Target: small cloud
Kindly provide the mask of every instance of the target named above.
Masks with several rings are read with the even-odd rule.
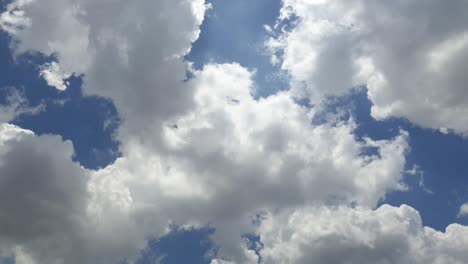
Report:
[[[424,176],[424,172],[418,165],[414,165],[412,168],[412,169],[406,171],[407,174],[414,176],[419,177],[419,182],[418,184],[421,189],[428,194],[434,194],[434,192],[426,186]]]
[[[54,62],[50,63],[47,63],[40,67],[40,76],[44,78],[49,86],[55,87],[57,89],[61,91],[62,91],[66,90],[69,84],[69,83],[64,80],[68,78],[72,75],[63,71],[58,63]]]
[[[462,205],[461,206],[459,212],[457,216],[458,218],[467,217],[468,215],[468,202]]]

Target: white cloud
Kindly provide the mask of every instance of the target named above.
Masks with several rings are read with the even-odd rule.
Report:
[[[34,227],[25,230],[25,238],[15,225],[10,233],[2,230],[0,238],[11,243],[11,247],[21,247],[23,252],[39,263],[49,263],[53,260],[75,263],[115,262],[120,259],[134,256],[145,244],[146,238],[164,236],[170,223],[195,227],[209,224],[217,229],[214,238],[222,247],[220,257],[243,263],[257,258],[241,244],[241,235],[255,230],[251,222],[253,217],[264,210],[282,211],[306,204],[341,204],[358,203],[372,206],[389,191],[400,189],[407,147],[405,133],[392,140],[359,142],[354,138],[352,121],[314,126],[310,121],[315,111],[297,105],[287,92],[258,100],[252,97],[252,73],[236,64],[208,65],[201,71],[194,72],[195,78],[187,84],[194,88],[194,108],[189,113],[164,121],[162,146],[157,149],[134,140],[126,142],[124,156],[105,169],[89,173],[71,161],[72,150],[69,143],[63,143],[55,137],[18,136],[12,135],[7,138],[22,152],[17,155],[10,154],[9,148],[2,148],[5,152],[0,158],[9,168],[2,176],[15,177],[14,171],[31,167],[31,171],[21,171],[24,185],[41,172],[34,164],[46,170],[40,184],[29,184],[25,192],[19,183],[1,185],[10,190],[18,189],[20,201],[10,202],[12,207],[22,203],[22,208],[29,208],[42,199],[51,203],[51,207],[37,207],[37,216],[12,215],[11,219],[18,218],[17,227],[33,218],[55,216],[53,221],[45,221],[40,233],[35,233]],[[364,150],[371,146],[377,148],[379,156],[363,156]],[[38,198],[29,201],[24,193],[36,193]],[[44,159],[52,159],[47,167]],[[51,244],[57,250],[48,250]],[[51,188],[44,192],[43,185]]]
[[[412,208],[404,205],[398,208],[385,205],[375,210],[361,207],[356,208],[342,207],[320,207],[304,208],[273,216],[266,216],[259,230],[264,246],[261,253],[265,263],[275,263],[279,264],[290,263],[344,263],[353,264],[382,263],[443,264],[447,263],[462,264],[468,262],[468,227],[453,224],[447,227],[445,234],[423,226],[418,212]]]
[[[390,1],[378,2],[366,0],[354,1],[326,1],[284,0],[279,27],[287,21],[292,24],[292,30],[284,31],[266,43],[277,56],[282,58],[282,68],[291,73],[293,89],[301,96],[311,96],[316,102],[326,95],[341,95],[354,86],[367,84],[369,98],[373,103],[372,114],[375,119],[382,119],[393,116],[406,118],[419,125],[444,131],[451,130],[461,134],[468,134],[468,115],[466,62],[468,51],[468,19],[464,12],[468,7],[467,2],[462,0],[443,2],[434,0],[428,1]]]
[[[138,2],[119,0],[110,2],[105,0],[66,0],[58,2],[54,0],[31,0],[25,1],[17,0],[10,4],[8,10],[2,16],[1,23],[6,24],[5,19],[18,26],[1,27],[10,32],[17,42],[16,53],[28,51],[39,51],[45,54],[57,56],[60,73],[85,74],[83,88],[85,93],[102,96],[112,99],[125,123],[124,127],[120,130],[120,138],[130,134],[145,137],[158,137],[157,123],[169,116],[186,111],[192,104],[192,92],[184,83],[188,66],[182,59],[191,49],[191,45],[198,37],[205,10],[210,7],[202,0],[179,0],[173,1],[163,0],[153,1],[147,0]],[[56,74],[57,67],[52,64],[44,67],[50,72],[42,71],[49,84],[64,88]],[[16,21],[8,17],[19,17]]]
[[[464,203],[466,204],[461,205],[459,211],[458,216],[459,218],[468,216],[468,203]]]
[[[55,73],[69,73],[84,74],[84,93],[100,95],[112,99],[125,123],[119,131],[123,151],[126,155],[134,145],[138,148],[149,146],[141,151],[149,151],[148,160],[135,152],[128,160],[138,162],[143,158],[140,165],[118,160],[114,167],[124,163],[123,171],[129,172],[129,181],[105,173],[109,171],[119,176],[117,169],[110,168],[94,173],[90,181],[86,182],[86,197],[85,210],[82,214],[88,225],[80,227],[80,232],[90,238],[85,239],[69,234],[70,239],[76,239],[82,243],[71,256],[60,250],[68,246],[66,242],[55,251],[37,248],[24,241],[19,241],[25,252],[30,252],[41,263],[52,263],[51,258],[67,263],[112,263],[122,258],[134,256],[145,244],[147,238],[153,234],[158,237],[166,233],[168,224],[171,218],[162,206],[151,207],[156,203],[150,189],[140,195],[145,198],[133,197],[124,191],[131,188],[130,183],[138,186],[139,175],[134,174],[134,169],[144,165],[152,169],[152,163],[160,154],[150,146],[160,141],[163,119],[185,111],[193,104],[193,91],[184,82],[188,66],[182,57],[191,49],[191,43],[197,39],[207,5],[201,0],[118,1],[70,0],[61,1],[49,0],[12,1],[0,18],[1,27],[13,36],[15,52],[19,54],[28,51],[39,52],[57,57],[57,63],[42,66],[42,74],[50,84],[63,89],[63,75],[58,77]],[[161,186],[176,188],[175,182],[158,175]],[[185,189],[176,191],[176,195],[192,188],[189,185]],[[45,178],[44,185],[48,181],[58,181],[54,178]],[[51,243],[60,243],[58,239],[51,237]],[[175,175],[175,179],[184,179],[185,175]],[[101,209],[108,213],[100,215]],[[162,163],[161,168],[165,169],[166,165]]]
[[[72,75],[71,74],[63,72],[60,67],[60,65],[55,62],[51,62],[53,63],[48,63],[40,67],[40,76],[42,76],[46,81],[48,85],[54,87],[59,90],[62,91],[66,90],[68,85],[64,80],[70,77]]]
[[[252,231],[251,217],[266,208],[277,210],[313,203],[343,204],[356,203],[374,206],[388,191],[403,189],[401,182],[407,147],[405,133],[392,140],[357,142],[353,134],[354,125],[351,121],[317,126],[310,123],[314,111],[297,105],[287,92],[258,100],[252,97],[252,73],[236,64],[207,65],[202,71],[194,72],[194,78],[190,83],[195,89],[195,108],[184,115],[166,121],[163,129],[164,143],[159,150],[134,142],[126,142],[126,154],[114,164],[94,174],[91,184],[93,192],[92,211],[103,224],[108,222],[110,217],[115,222],[123,221],[130,226],[139,226],[140,237],[151,231],[164,230],[166,222],[201,225],[209,223],[216,228],[215,241],[222,245],[221,255],[242,262],[252,258],[252,253],[239,245],[240,235]],[[364,156],[364,150],[371,146],[377,148],[379,156]],[[119,230],[126,230],[120,226]]]
[[[95,94],[112,99],[123,119],[118,138],[122,144],[122,156],[113,164],[99,171],[89,172],[71,162],[72,149],[70,143],[51,136],[18,135],[18,139],[11,139],[11,150],[2,148],[0,162],[19,152],[16,162],[3,162],[10,171],[32,168],[30,172],[21,173],[20,181],[11,185],[18,188],[19,203],[28,208],[43,200],[33,216],[13,215],[12,219],[20,218],[19,225],[33,218],[44,219],[37,233],[33,225],[22,232],[0,232],[0,240],[11,246],[12,251],[40,263],[112,263],[125,257],[131,258],[144,246],[148,237],[159,237],[167,233],[169,223],[187,226],[203,226],[209,224],[216,228],[214,238],[222,247],[219,259],[213,263],[254,262],[257,257],[243,245],[241,235],[256,230],[251,218],[262,211],[274,212],[275,220],[291,210],[305,206],[343,206],[353,204],[372,207],[390,191],[403,190],[402,175],[405,170],[405,155],[408,149],[404,130],[394,139],[375,141],[368,139],[359,142],[353,134],[355,126],[352,120],[315,125],[311,122],[316,110],[297,105],[289,91],[256,100],[252,97],[253,73],[237,64],[208,65],[199,71],[191,70],[183,58],[197,37],[206,7],[203,0],[114,1],[94,0],[39,1],[14,1],[5,17],[19,15],[18,21],[28,21],[22,29],[6,29],[20,42],[16,52],[34,50],[49,54],[56,54],[61,71],[69,73],[84,73],[84,89],[87,94]],[[25,184],[42,170],[49,169],[39,184]],[[25,193],[37,193],[38,199],[28,200]],[[184,82],[188,69],[195,78]],[[377,150],[375,155],[366,154],[369,147]],[[9,179],[14,173],[0,174]],[[319,31],[333,25],[320,25]],[[340,223],[340,218],[328,221]],[[49,166],[44,166],[44,158]]]

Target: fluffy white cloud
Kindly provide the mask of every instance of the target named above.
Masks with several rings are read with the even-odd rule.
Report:
[[[107,168],[95,173],[91,184],[94,196],[91,206],[93,213],[102,219],[103,224],[109,221],[108,215],[115,222],[123,221],[129,227],[138,227],[139,237],[148,232],[161,233],[167,222],[200,226],[210,223],[217,230],[214,236],[215,241],[222,245],[221,254],[234,259],[242,263],[252,258],[252,253],[239,245],[241,234],[253,231],[252,218],[264,209],[280,210],[305,204],[325,203],[330,204],[346,204],[355,203],[373,206],[389,191],[404,189],[401,182],[407,147],[405,133],[392,140],[358,142],[353,135],[354,124],[350,121],[316,126],[310,123],[315,111],[297,105],[287,92],[257,100],[252,97],[252,73],[236,64],[207,65],[202,71],[194,72],[194,78],[190,83],[195,89],[195,107],[190,113],[165,121],[163,145],[158,150],[136,143],[127,143],[126,155]],[[364,155],[369,146],[377,149],[377,155]]]
[[[316,102],[328,95],[341,95],[354,86],[366,85],[368,89],[368,97],[373,102],[372,113],[374,118],[381,119],[393,116],[407,118],[416,124],[445,131],[452,130],[461,134],[468,134],[467,74],[466,61],[468,57],[468,18],[462,10],[468,9],[468,2],[461,0],[443,2],[435,0],[427,1],[379,1],[361,0],[352,2],[343,0],[333,1],[284,0],[278,28],[280,34],[270,40],[267,44],[275,54],[275,60],[281,59],[282,67],[292,75],[293,89],[301,96],[311,96]],[[291,24],[291,30],[285,30],[284,23]]]
[[[70,77],[72,75],[67,73],[66,73],[61,70],[60,65],[55,62],[51,62],[53,63],[48,63],[40,67],[40,74],[46,81],[48,85],[54,87],[59,90],[62,91],[66,90],[68,85],[64,80]]]
[[[124,137],[130,133],[134,137],[138,135],[146,138],[158,135],[156,123],[169,116],[184,112],[192,103],[192,92],[184,83],[188,66],[183,57],[191,49],[191,43],[198,38],[199,27],[203,20],[205,11],[208,7],[203,0],[164,0],[152,1],[148,0],[135,2],[123,0],[110,1],[106,0],[66,0],[58,2],[54,0],[17,0],[8,5],[8,9],[0,18],[1,28],[11,33],[16,42],[15,48],[16,52],[37,51],[57,57],[59,63],[46,65],[41,72],[49,84],[64,88],[56,74],[58,68],[63,74],[84,74],[84,92],[111,98],[117,107],[121,116],[126,122],[120,133]]]
[[[10,215],[11,223],[4,223],[0,238],[7,246],[1,246],[19,258],[32,259],[38,263],[83,263],[113,263],[120,259],[134,256],[150,236],[159,237],[165,234],[170,223],[189,226],[203,226],[209,224],[216,228],[215,241],[223,246],[221,256],[241,263],[255,261],[256,255],[240,244],[242,234],[255,231],[252,217],[265,210],[281,211],[307,204],[346,204],[355,203],[373,206],[388,191],[402,189],[401,176],[404,169],[407,146],[405,133],[390,141],[357,141],[353,134],[354,125],[352,121],[318,125],[310,124],[315,110],[300,106],[285,92],[258,100],[252,97],[251,92],[253,88],[252,73],[237,64],[207,65],[202,71],[193,72],[195,78],[188,83],[194,90],[194,109],[186,114],[164,121],[162,146],[157,149],[136,141],[125,142],[125,155],[107,168],[90,173],[71,161],[72,150],[71,145],[51,136],[38,137],[9,125],[2,132],[0,138],[12,148],[2,147],[0,162],[5,180],[2,186],[18,196],[17,201],[5,199],[1,208],[35,208]],[[17,231],[31,219],[37,219],[42,224]],[[368,147],[377,148],[377,155],[365,155]],[[34,199],[29,199],[28,193],[35,195]]]
[[[222,247],[219,259],[212,263],[242,263],[255,262],[257,257],[243,245],[241,235],[257,230],[251,221],[261,212],[274,212],[274,220],[301,206],[328,206],[359,205],[373,207],[390,191],[403,190],[402,175],[405,169],[405,154],[408,149],[405,131],[393,139],[377,141],[356,139],[353,133],[355,126],[352,120],[312,125],[315,110],[298,105],[289,92],[281,92],[267,98],[253,99],[253,73],[237,64],[208,65],[199,71],[193,71],[182,59],[198,36],[206,6],[203,0],[114,1],[76,0],[52,1],[16,0],[1,17],[2,28],[11,33],[18,42],[17,52],[33,50],[56,55],[61,71],[69,73],[84,73],[84,92],[111,98],[124,120],[118,137],[122,142],[122,157],[103,170],[90,172],[71,162],[72,147],[53,136],[37,137],[31,134],[4,132],[0,133],[14,147],[2,149],[0,163],[8,170],[1,176],[12,180],[3,185],[5,189],[17,189],[18,203],[36,208],[28,215],[20,210],[10,219],[21,218],[15,228],[19,228],[32,218],[44,219],[37,232],[34,227],[25,228],[25,237],[18,237],[22,232],[0,232],[0,249],[6,248],[25,263],[114,263],[122,258],[134,256],[144,245],[148,237],[159,237],[165,234],[170,223],[187,226],[204,226],[209,224],[216,228],[214,238]],[[42,170],[48,170],[40,183],[32,185],[23,184],[34,178]],[[38,199],[28,200],[27,193],[37,194]],[[19,166],[20,151],[27,154]],[[185,81],[187,69],[194,78]],[[260,231],[269,234],[263,223]],[[4,162],[14,158],[17,162]],[[262,253],[268,255],[266,247]]]
[[[74,257],[62,252],[55,252],[46,248],[38,249],[21,240],[15,250],[17,257],[30,255],[40,263],[51,263],[55,260],[67,263],[112,263],[126,257],[131,257],[144,247],[147,238],[152,235],[160,236],[167,232],[167,227],[171,218],[166,211],[159,214],[167,201],[150,200],[157,199],[152,193],[157,190],[157,184],[145,189],[147,193],[141,193],[142,198],[125,195],[125,189],[131,189],[130,183],[121,178],[117,168],[122,163],[133,183],[138,186],[140,174],[136,174],[135,168],[152,169],[152,162],[160,155],[150,147],[161,139],[162,123],[164,119],[187,110],[193,103],[193,89],[184,82],[189,65],[182,58],[191,49],[191,43],[197,39],[207,5],[203,0],[161,0],[129,1],[123,0],[109,1],[67,0],[58,2],[54,0],[16,0],[9,4],[6,11],[0,17],[0,27],[13,36],[12,46],[18,54],[31,51],[55,56],[58,60],[39,68],[48,84],[64,89],[63,78],[72,73],[84,74],[84,91],[88,94],[96,94],[112,99],[125,123],[119,130],[119,139],[123,142],[122,149],[125,154],[130,153],[134,145],[136,149],[150,145],[141,152],[149,152],[147,160],[134,151],[125,161],[119,161],[111,168],[94,173],[86,185],[85,210],[81,214],[87,224],[79,228],[85,239],[69,234],[70,238],[83,243],[73,251]],[[158,173],[158,179],[164,187],[179,187]],[[44,177],[44,184],[51,184],[58,179]],[[11,106],[5,116],[2,121],[10,121]],[[49,236],[51,243],[61,243],[58,239]],[[58,251],[69,246],[63,242],[63,247],[57,246]],[[24,197],[25,193],[19,191],[19,196]],[[162,163],[161,168],[166,169],[166,165]],[[63,171],[53,172],[62,175]],[[35,256],[39,253],[45,256]]]
[[[340,207],[333,208],[327,207],[317,207],[300,209],[274,216],[267,215],[259,230],[264,247],[261,252],[264,262],[281,264],[288,263],[309,263],[388,264],[395,263],[410,264],[443,264],[447,263],[462,264],[468,262],[468,227],[455,224],[448,226],[444,234],[427,227],[423,227],[418,212],[412,208],[404,205],[398,208],[385,205],[377,209]]]

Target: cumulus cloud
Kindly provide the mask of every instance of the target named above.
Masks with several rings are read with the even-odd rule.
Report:
[[[129,226],[138,226],[143,234],[150,231],[163,230],[167,222],[200,226],[210,223],[217,230],[213,238],[222,246],[220,254],[229,257],[242,263],[251,257],[251,252],[240,246],[241,234],[253,232],[252,217],[265,209],[280,210],[305,204],[323,203],[332,204],[349,204],[356,203],[374,206],[390,190],[400,190],[404,188],[401,182],[405,164],[406,136],[404,132],[394,139],[381,141],[357,141],[353,134],[354,125],[352,121],[314,126],[310,121],[314,111],[300,106],[286,92],[258,100],[254,99],[251,94],[253,88],[252,73],[237,64],[207,65],[203,70],[194,72],[194,79],[189,83],[195,87],[195,107],[191,112],[166,121],[163,134],[165,145],[158,151],[140,144],[128,144],[126,155],[111,166],[94,174],[92,181],[94,196],[92,207],[95,214],[103,217],[103,223],[110,220],[105,216],[112,216],[113,221],[129,221]],[[370,147],[376,147],[378,155],[365,155],[365,150]],[[127,218],[130,211],[133,218]]]
[[[403,205],[398,208],[385,205],[375,210],[361,207],[356,208],[342,207],[320,207],[304,208],[266,218],[259,229],[264,247],[260,251],[265,263],[346,263],[353,264],[382,263],[407,263],[418,264],[428,263],[435,264],[454,263],[459,264],[466,263],[468,259],[468,254],[465,250],[468,246],[468,227],[455,224],[449,225],[444,233],[422,226],[421,219],[417,211],[410,207]]]
[[[133,146],[150,145],[160,140],[163,120],[167,117],[182,113],[192,105],[194,91],[184,82],[189,65],[182,58],[191,49],[191,43],[197,39],[207,5],[203,0],[189,1],[184,0],[174,1],[90,1],[18,0],[10,3],[0,18],[1,28],[11,34],[15,53],[39,52],[56,57],[58,61],[40,67],[41,73],[49,84],[64,89],[63,78],[70,73],[84,74],[84,92],[111,98],[125,123],[119,131],[119,139],[123,142],[122,147],[124,153],[130,152]],[[108,168],[116,177],[106,174],[105,170],[94,173],[86,185],[87,196],[83,215],[87,225],[78,229],[88,238],[76,239],[86,246],[80,253],[77,246],[74,257],[61,252],[53,252],[45,248],[38,250],[25,242],[18,242],[17,256],[26,256],[30,250],[35,255],[39,252],[47,257],[31,257],[41,263],[52,263],[51,259],[68,263],[110,263],[132,256],[145,246],[146,239],[151,235],[160,236],[167,232],[167,227],[171,218],[166,214],[159,214],[156,201],[147,202],[153,197],[150,191],[141,195],[146,198],[131,204],[136,197],[121,195],[121,189],[131,189],[113,168]],[[129,172],[134,183],[141,175],[134,174],[134,169],[153,161],[158,155],[149,149],[149,159],[143,159],[142,164],[125,163],[125,171]],[[129,159],[136,162],[141,158],[136,152]],[[58,179],[44,178],[44,184],[51,184]],[[60,176],[64,171],[56,171]],[[106,214],[100,213],[104,207]],[[165,183],[163,176],[158,175]],[[69,246],[64,242],[63,247]]]
[[[241,235],[255,230],[252,220],[262,210],[282,211],[306,204],[349,204],[356,203],[373,206],[389,191],[402,189],[401,176],[404,171],[406,146],[406,133],[392,140],[376,141],[357,141],[353,134],[354,124],[350,121],[333,124],[311,125],[313,110],[298,105],[286,91],[258,101],[250,95],[253,88],[252,73],[238,64],[208,65],[203,70],[194,72],[194,78],[190,83],[194,90],[194,107],[192,111],[164,122],[163,133],[164,144],[159,150],[134,141],[127,142],[125,155],[107,168],[90,173],[71,162],[71,146],[54,138],[29,135],[22,151],[30,153],[31,159],[21,161],[21,167],[12,162],[4,163],[14,167],[2,174],[15,179],[20,175],[25,178],[34,177],[33,171],[22,171],[15,175],[15,170],[47,164],[40,158],[53,159],[47,167],[40,184],[28,185],[28,190],[18,189],[16,181],[7,182],[3,186],[21,193],[21,198],[28,199],[23,193],[37,193],[38,198],[22,202],[31,207],[44,198],[45,208],[39,207],[34,211],[44,218],[44,227],[37,233],[31,230],[28,238],[12,240],[6,231],[1,237],[7,241],[14,240],[12,252],[29,256],[39,263],[47,263],[53,260],[75,263],[85,262],[94,263],[111,263],[123,258],[133,256],[144,246],[147,236],[159,237],[167,233],[170,223],[195,227],[209,224],[216,228],[215,241],[223,247],[219,255],[240,263],[256,259],[256,255],[242,244]],[[1,162],[20,158],[21,154],[14,155],[7,151]],[[377,148],[378,155],[364,155],[367,147]],[[40,241],[39,245],[55,245],[55,252],[28,241]],[[62,215],[53,221],[46,220],[59,213],[55,210],[63,210]],[[22,227],[32,216],[23,218],[17,225]],[[36,144],[40,145],[40,151],[33,151]],[[22,215],[12,215],[11,219],[22,218]],[[50,189],[42,190],[42,184]],[[60,193],[71,196],[59,197]]]
[[[330,1],[284,0],[277,28],[279,34],[266,43],[275,55],[275,60],[280,60],[282,68],[289,72],[292,78],[292,85],[298,96],[309,96],[317,103],[325,96],[341,95],[352,87],[366,85],[369,99],[373,102],[372,116],[378,120],[393,116],[406,118],[422,126],[464,134],[468,133],[467,76],[466,60],[468,55],[468,19],[464,12],[468,7],[467,1],[460,0],[447,2],[433,1],[392,1],[378,2],[365,0],[355,1]]]
[[[387,210],[390,218],[399,214],[397,209],[353,209],[347,206],[375,207],[389,191],[404,190],[405,154],[409,150],[406,131],[388,140],[357,139],[353,133],[356,126],[352,120],[326,122],[319,125],[311,123],[317,110],[299,105],[294,99],[297,90],[283,92],[264,98],[255,99],[252,95],[254,73],[237,64],[207,65],[201,70],[194,70],[182,59],[197,38],[207,5],[201,0],[116,1],[74,0],[54,1],[18,0],[11,3],[1,18],[2,28],[10,33],[17,42],[16,52],[37,51],[57,57],[57,64],[62,72],[83,74],[84,92],[109,98],[114,102],[123,120],[118,136],[123,154],[115,163],[97,171],[87,171],[71,161],[73,150],[70,143],[53,136],[38,137],[8,124],[0,136],[7,148],[0,148],[0,173],[6,180],[2,188],[15,191],[10,195],[19,199],[2,201],[0,208],[15,208],[15,204],[21,205],[5,225],[13,231],[0,231],[0,248],[24,263],[114,263],[125,258],[131,258],[143,248],[148,237],[160,237],[167,233],[171,224],[190,227],[212,226],[217,230],[213,238],[222,247],[219,256],[213,263],[251,263],[257,260],[256,253],[247,249],[242,234],[257,232],[265,238],[264,258],[281,263],[284,254],[276,255],[274,245],[290,241],[276,241],[272,226],[284,224],[294,233],[296,228],[282,222],[292,212],[302,212],[313,223],[313,219],[303,207],[318,208],[317,215],[330,210],[328,222],[342,225],[341,212],[353,215],[368,214],[370,219]],[[414,210],[403,207],[400,219],[404,224],[398,231],[405,229],[406,222],[416,218]],[[15,232],[30,219],[38,219],[38,225]],[[257,229],[256,218],[266,213],[269,217]],[[395,220],[384,222],[380,219],[371,221],[394,228]],[[366,218],[361,223],[349,221],[348,225],[364,229]],[[23,207],[34,207],[32,211],[22,211]],[[187,71],[194,77],[187,80]]]
[[[184,83],[188,66],[182,59],[191,49],[191,43],[197,39],[199,34],[199,27],[203,20],[205,10],[209,7],[204,0],[181,0],[171,1],[167,0],[130,2],[122,0],[115,1],[73,0],[56,1],[52,0],[18,0],[12,2],[0,19],[2,28],[11,34],[16,42],[15,52],[37,51],[57,57],[58,63],[43,66],[42,74],[51,85],[64,89],[60,80],[64,75],[56,72],[85,74],[83,89],[85,93],[102,96],[112,99],[125,123],[120,132],[121,138],[127,135],[157,138],[158,133],[156,124],[169,116],[183,112],[192,104],[192,93]]]
[[[88,173],[78,165],[71,161],[73,150],[71,142],[64,142],[57,136],[45,136],[37,137],[30,131],[24,130],[12,125],[2,124],[0,128],[0,197],[0,242],[1,248],[0,252],[4,255],[13,254],[17,257],[17,263],[55,263],[55,259],[50,256],[59,256],[67,260],[73,259],[74,256],[82,254],[84,245],[80,239],[86,206],[86,188]],[[72,261],[67,263],[76,263]]]

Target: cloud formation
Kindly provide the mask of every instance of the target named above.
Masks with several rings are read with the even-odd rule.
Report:
[[[121,143],[122,156],[115,163],[97,171],[88,171],[72,161],[73,147],[56,136],[39,136],[5,123],[0,130],[0,179],[6,196],[18,198],[0,201],[0,214],[9,216],[0,220],[0,253],[5,256],[13,254],[18,264],[43,263],[116,263],[127,258],[132,259],[146,244],[148,238],[165,236],[171,224],[189,227],[213,226],[216,230],[213,238],[221,247],[218,258],[211,263],[256,263],[259,256],[247,248],[242,234],[258,233],[264,246],[260,253],[266,263],[341,263],[335,257],[341,255],[321,249],[334,247],[342,256],[358,263],[389,263],[393,260],[409,261],[417,248],[437,256],[428,260],[453,262],[467,260],[462,248],[466,247],[465,228],[454,224],[441,234],[423,227],[416,211],[405,206],[397,208],[387,206],[372,210],[389,192],[407,189],[402,181],[408,151],[407,132],[402,131],[394,138],[384,140],[360,139],[354,135],[355,124],[352,119],[341,121],[329,120],[320,125],[312,122],[317,110],[296,103],[297,82],[315,82],[316,78],[302,81],[314,63],[290,60],[289,70],[286,49],[283,64],[292,74],[293,89],[263,98],[253,98],[254,72],[234,63],[205,65],[202,70],[194,70],[183,58],[197,39],[207,6],[203,0],[114,1],[78,0],[18,0],[12,2],[5,13],[0,16],[0,25],[14,37],[16,52],[37,51],[57,57],[57,61],[43,68],[82,75],[85,93],[111,98],[123,120],[117,136]],[[331,69],[352,60],[340,44],[330,42],[323,60],[339,57],[340,61],[327,64]],[[324,87],[341,87],[361,80],[333,78],[317,74]],[[284,1],[283,16],[301,8],[309,10],[312,2]],[[282,45],[306,22],[303,18],[290,33],[284,33]],[[64,85],[54,76],[44,75],[49,84]],[[344,92],[348,87],[334,89],[333,95]],[[335,36],[352,46],[347,37]],[[295,75],[295,66],[305,71]],[[26,225],[33,218],[38,225]],[[304,48],[311,43],[303,41]],[[444,247],[449,240],[453,245]],[[313,23],[303,28],[314,27]]]
[[[421,218],[416,210],[407,206],[393,207],[385,205],[375,210],[360,207],[356,208],[342,207],[331,208],[327,207],[317,207],[301,209],[272,217],[266,217],[259,230],[262,237],[263,248],[261,253],[265,263],[298,263],[331,263],[368,264],[405,263],[419,264],[428,263],[436,264],[453,263],[459,264],[466,263],[468,256],[466,249],[468,245],[468,227],[455,224],[449,225],[444,233],[422,226]]]
[[[241,234],[253,232],[252,218],[264,209],[281,210],[305,204],[323,203],[338,204],[358,203],[373,206],[391,190],[400,190],[404,188],[401,182],[407,147],[405,133],[392,140],[358,142],[353,135],[354,124],[350,122],[313,126],[310,122],[311,110],[297,105],[287,92],[259,100],[252,98],[252,73],[236,64],[207,65],[203,70],[195,72],[191,83],[195,88],[195,107],[190,113],[166,121],[164,129],[164,148],[157,150],[138,144],[129,145],[127,154],[112,165],[96,173],[92,181],[95,198],[92,204],[96,214],[104,217],[103,224],[110,220],[105,216],[132,222],[143,221],[148,226],[145,232],[142,223],[137,225],[143,233],[163,228],[168,221],[183,225],[188,223],[199,227],[209,223],[216,229],[215,241],[222,245],[221,254],[243,263],[251,253],[245,250],[241,242]],[[376,147],[379,155],[363,155],[367,147]]]
[[[37,137],[31,131],[23,130],[10,124],[1,124],[0,129],[0,196],[0,254],[5,255],[15,253],[25,259],[33,259],[32,263],[54,263],[55,259],[50,256],[59,256],[66,261],[84,253],[84,247],[81,237],[86,209],[88,172],[72,161],[73,149],[71,142],[64,142],[57,136],[45,136]],[[18,264],[31,263],[26,260],[22,261],[17,259]]]
[[[72,150],[70,144],[56,139],[52,145],[51,139],[27,134],[28,144],[22,145],[21,151],[31,153],[31,159],[23,159],[20,166],[12,162],[4,163],[14,167],[2,174],[16,179],[21,174],[26,184],[31,176],[45,186],[56,186],[57,195],[62,192],[66,197],[48,197],[55,192],[41,191],[40,184],[28,185],[31,190],[20,190],[19,193],[37,193],[37,197],[21,208],[35,207],[35,202],[43,200],[52,202],[52,209],[38,207],[46,227],[37,233],[31,231],[26,240],[14,240],[12,250],[19,247],[38,263],[47,263],[53,259],[69,263],[113,261],[133,255],[143,247],[148,236],[161,236],[165,234],[169,223],[196,226],[212,225],[217,229],[215,240],[223,246],[222,254],[240,263],[252,258],[253,252],[247,251],[241,243],[241,234],[254,231],[251,218],[265,209],[280,211],[305,204],[323,203],[338,204],[360,203],[372,206],[390,190],[401,189],[401,175],[404,169],[406,145],[405,133],[391,141],[356,141],[352,133],[354,126],[352,121],[314,126],[310,123],[311,110],[297,105],[287,92],[256,101],[250,93],[252,86],[252,73],[236,64],[208,65],[202,71],[196,72],[193,80],[195,107],[193,111],[174,120],[167,120],[164,130],[164,148],[158,150],[136,143],[128,143],[126,155],[104,169],[90,173],[71,162]],[[70,241],[62,242],[55,252],[29,244],[28,240],[41,241],[45,245],[59,241],[55,235],[64,232]],[[40,157],[52,159],[56,156],[58,160],[46,166],[47,170],[42,176],[33,174],[34,166],[44,165]],[[55,208],[65,210],[55,222],[46,220],[56,213]],[[363,155],[367,147],[378,148],[378,155]],[[23,137],[5,130],[8,140],[19,140]],[[21,168],[31,168],[31,172],[9,173]],[[7,181],[4,188],[15,189],[16,183]],[[31,218],[21,215],[12,215],[27,221]],[[35,144],[42,146],[40,150],[34,152]],[[9,152],[0,160],[8,161]],[[2,234],[6,241],[10,239],[6,234]]]
[[[274,54],[274,61],[281,63],[282,68],[291,74],[293,88],[299,96],[309,96],[317,103],[325,96],[341,95],[353,87],[364,85],[368,88],[368,96],[372,103],[372,116],[377,119],[384,119],[390,117],[403,117],[419,125],[444,131],[452,131],[464,135],[468,133],[467,118],[468,108],[466,83],[468,82],[466,63],[468,51],[468,19],[464,12],[468,7],[468,2],[461,0],[442,2],[434,0],[428,1],[390,1],[378,2],[365,0],[355,1],[331,1],[285,0],[277,26],[278,36],[273,37],[267,44]]]
[[[69,74],[82,74],[86,76],[83,88],[85,93],[112,99],[125,123],[125,127],[120,130],[123,138],[127,134],[138,135],[147,137],[158,134],[156,123],[169,116],[185,111],[192,103],[192,93],[183,82],[189,65],[181,58],[190,51],[192,42],[198,38],[205,11],[209,6],[202,0],[189,1],[185,0],[168,1],[168,0],[130,2],[123,0],[112,1],[76,0],[67,0],[58,2],[54,0],[18,0],[10,3],[0,19],[0,26],[12,35],[15,41],[15,52],[19,54],[28,51],[39,52],[57,57],[58,62],[43,66],[41,72],[50,85],[63,89],[63,84],[59,81],[65,77],[57,72]]]

